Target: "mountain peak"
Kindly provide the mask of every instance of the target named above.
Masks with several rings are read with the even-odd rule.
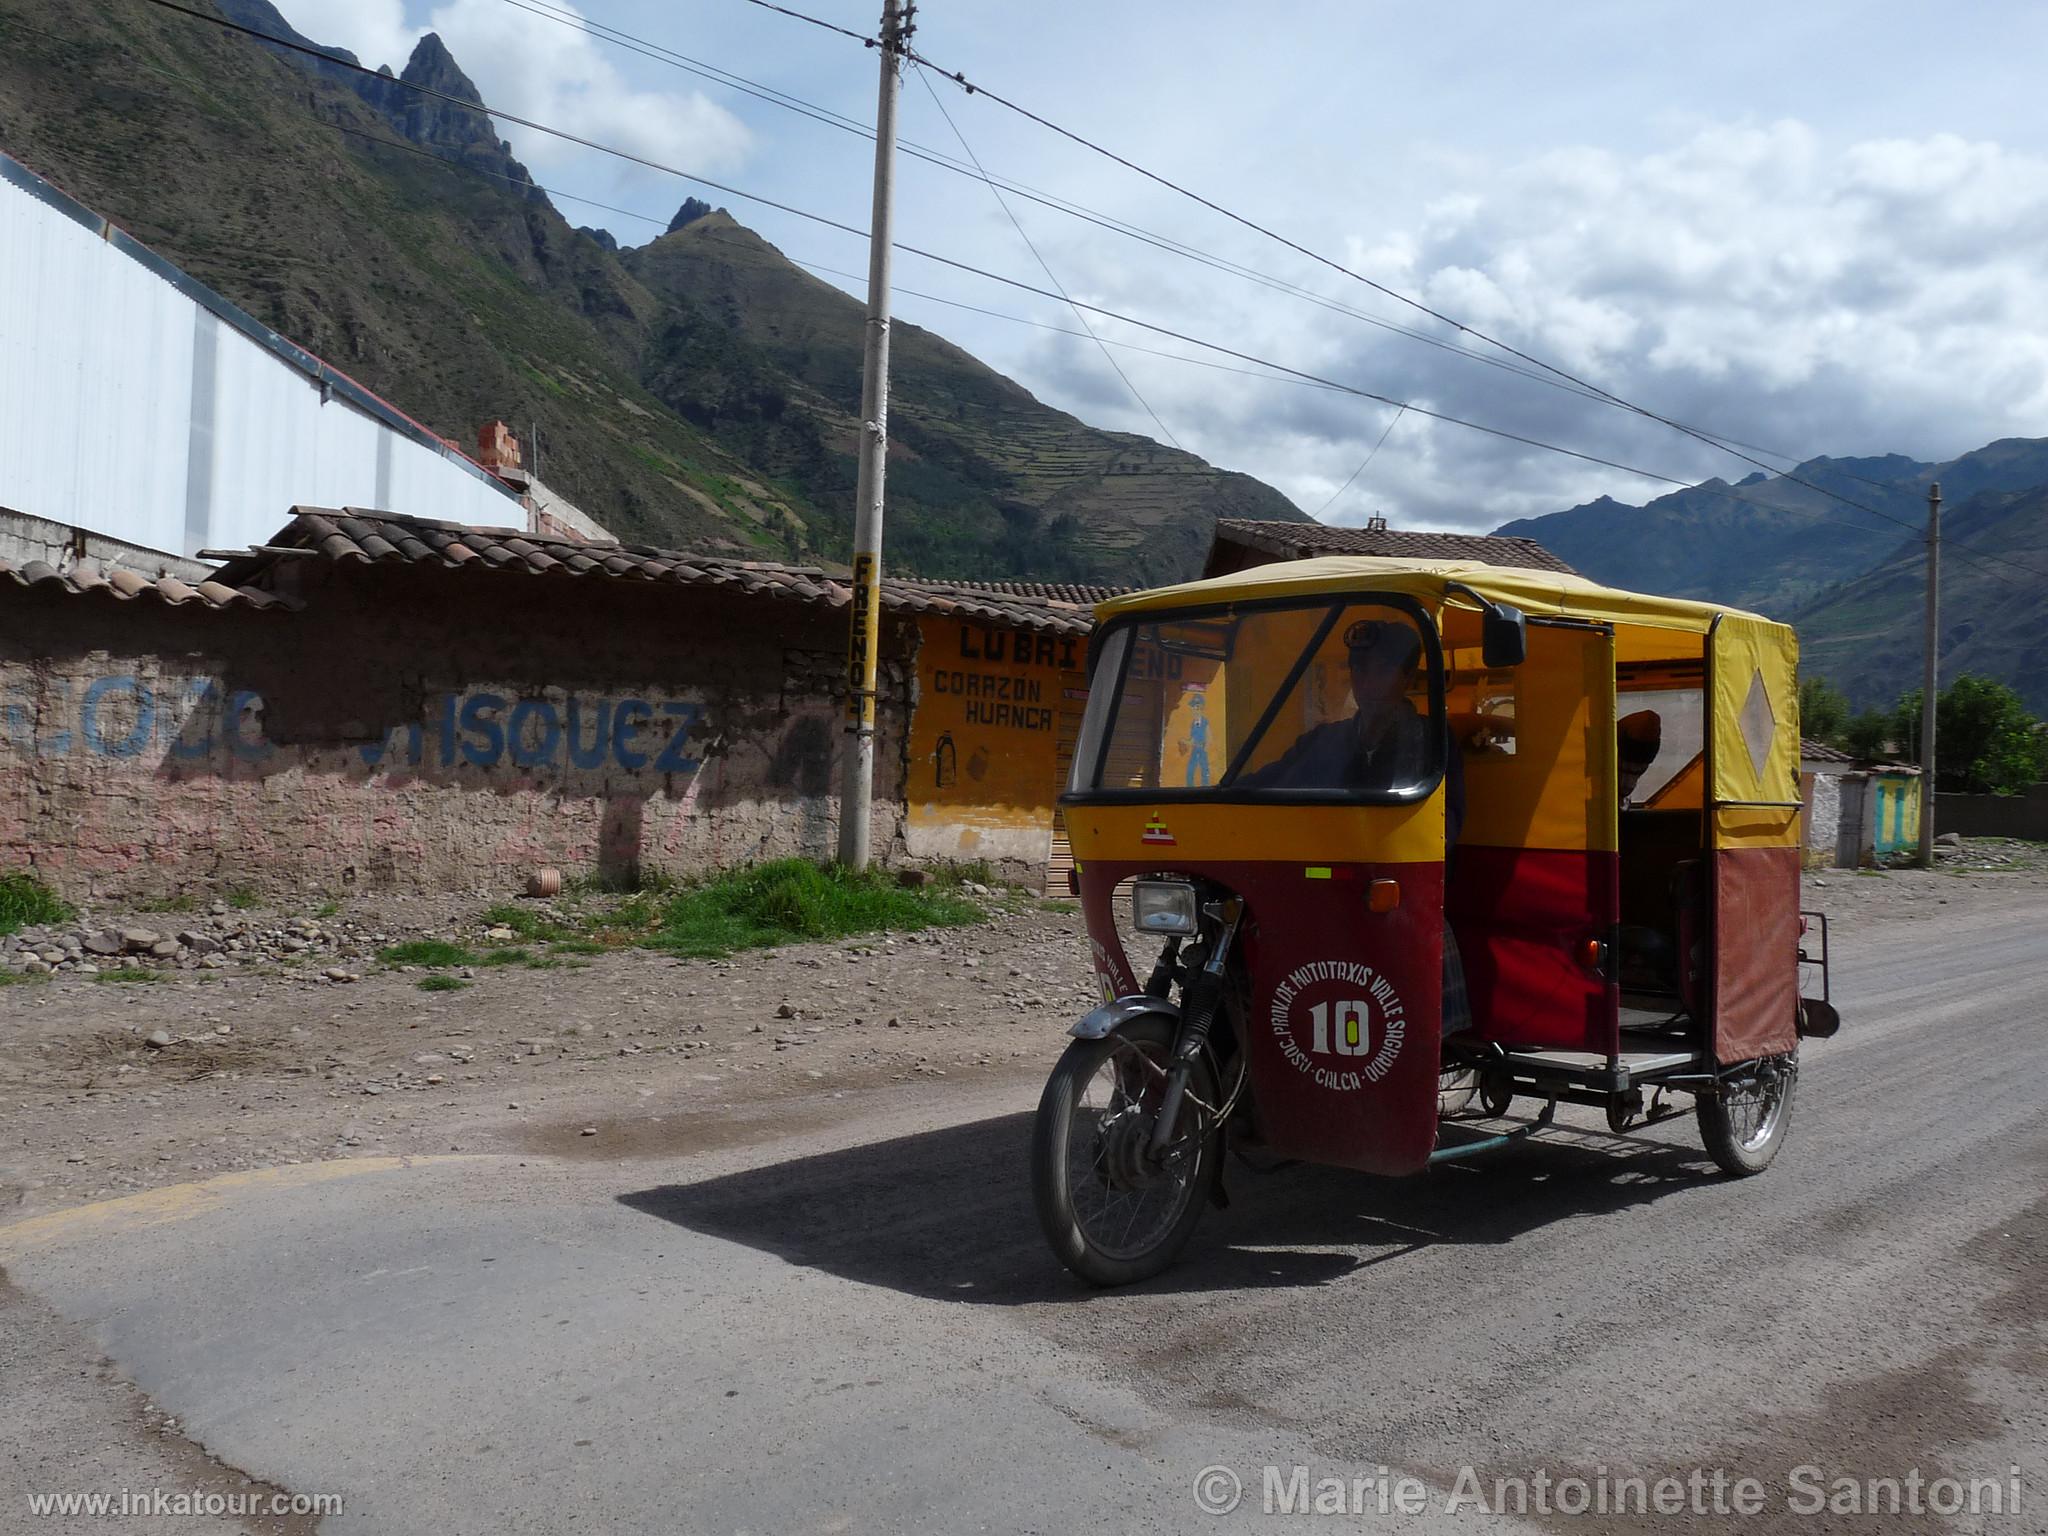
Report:
[[[666,234],[673,234],[690,224],[711,214],[715,211],[710,205],[693,196],[686,199],[667,227]]]
[[[456,62],[438,34],[430,31],[419,40],[400,78],[406,83],[437,91],[475,105],[482,106],[482,99],[473,83]]]

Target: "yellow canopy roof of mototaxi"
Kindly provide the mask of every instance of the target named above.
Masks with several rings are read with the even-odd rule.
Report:
[[[1566,573],[1469,561],[1428,561],[1360,556],[1331,556],[1313,559],[1277,562],[1222,576],[1123,595],[1100,604],[1095,611],[1099,622],[1140,612],[1229,603],[1364,592],[1402,593],[1435,607],[1447,596],[1447,583],[1460,583],[1490,600],[1515,606],[1531,617],[1561,617],[1706,635],[1717,618],[1728,614],[1782,630],[1788,645],[1793,640],[1790,628],[1739,609],[1692,600],[1624,591]]]

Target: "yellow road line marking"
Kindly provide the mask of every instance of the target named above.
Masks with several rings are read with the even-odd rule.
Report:
[[[432,1165],[490,1160],[485,1154],[447,1154],[415,1157],[387,1156],[339,1159],[234,1172],[206,1179],[96,1202],[25,1219],[0,1228],[0,1260],[70,1240],[115,1234],[191,1219],[220,1208],[228,1196],[244,1191],[294,1189],[356,1176]]]

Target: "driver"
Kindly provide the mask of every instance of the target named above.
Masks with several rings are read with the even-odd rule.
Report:
[[[1355,713],[1307,731],[1277,761],[1239,779],[1246,786],[1388,790],[1423,782],[1431,775],[1431,748],[1428,724],[1410,702],[1421,658],[1421,637],[1413,626],[1399,620],[1361,619],[1350,625],[1344,634]],[[1470,1028],[1472,1019],[1461,955],[1448,918],[1443,923],[1441,1030],[1446,1037]],[[1448,878],[1466,810],[1462,750],[1452,741],[1445,766],[1445,865]]]
[[[1421,656],[1421,638],[1413,626],[1400,620],[1362,619],[1351,624],[1344,634],[1355,713],[1303,733],[1278,760],[1239,778],[1243,786],[1261,788],[1322,788],[1356,790],[1387,790],[1421,782],[1429,776],[1431,752],[1426,722],[1409,701]]]

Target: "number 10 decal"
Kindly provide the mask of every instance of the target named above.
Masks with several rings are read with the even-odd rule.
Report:
[[[1366,1055],[1369,1049],[1367,1022],[1369,1004],[1363,1000],[1349,1000],[1335,1003],[1318,1003],[1309,1010],[1313,1025],[1313,1051],[1318,1054],[1335,1054],[1349,1056]],[[1335,1033],[1334,1045],[1331,1032],[1334,1015]]]

